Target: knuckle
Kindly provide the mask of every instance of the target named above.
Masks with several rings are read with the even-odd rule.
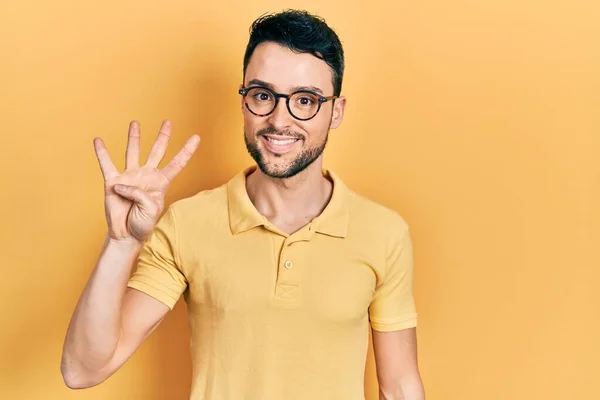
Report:
[[[191,158],[192,154],[192,151],[189,149],[184,147],[182,150],[182,156],[186,159],[187,159]]]
[[[185,164],[186,163],[179,158],[177,157],[173,159],[173,164],[176,168],[180,169],[184,169],[183,168]]]

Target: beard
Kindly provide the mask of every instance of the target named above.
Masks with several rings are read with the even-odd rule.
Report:
[[[303,171],[315,161],[323,152],[326,146],[329,132],[328,131],[322,144],[303,150],[294,160],[290,162],[288,166],[282,169],[276,169],[270,164],[266,160],[258,145],[258,140],[250,142],[246,134],[244,134],[244,139],[248,153],[253,158],[261,172],[267,176],[273,178],[283,179],[292,177]],[[273,127],[259,130],[256,136],[258,137],[269,134],[293,137],[299,138],[299,140],[303,140],[303,136],[293,132],[277,132]],[[278,157],[281,155],[274,155]]]

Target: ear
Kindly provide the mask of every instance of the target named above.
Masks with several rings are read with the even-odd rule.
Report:
[[[337,128],[342,122],[344,114],[346,103],[346,99],[344,96],[340,96],[340,97],[333,100],[333,110],[331,119],[330,124],[330,128],[333,129]]]

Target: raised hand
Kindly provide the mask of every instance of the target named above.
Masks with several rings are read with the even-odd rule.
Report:
[[[162,169],[157,168],[165,154],[171,133],[171,122],[167,120],[163,122],[157,138],[152,147],[145,165],[139,167],[139,155],[140,127],[138,121],[131,121],[129,128],[125,171],[119,173],[114,165],[102,140],[98,138],[93,139],[96,153],[105,182],[105,212],[107,220],[109,237],[114,240],[132,240],[143,242],[151,233],[164,208],[165,195],[170,183],[178,175],[188,162],[197,148],[200,140],[198,135],[191,136],[184,146],[170,162]]]

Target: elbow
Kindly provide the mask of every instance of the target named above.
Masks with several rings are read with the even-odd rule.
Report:
[[[93,378],[88,374],[83,373],[81,369],[76,367],[71,364],[67,363],[63,360],[60,367],[62,378],[65,385],[69,388],[75,390],[84,389],[92,387],[97,385],[102,381]]]
[[[86,377],[82,377],[75,373],[70,372],[65,374],[63,371],[62,375],[64,384],[69,388],[74,390],[78,390],[85,389],[98,385],[102,380],[93,380]]]
[[[66,386],[69,388],[74,390],[83,389],[84,389],[91,387],[86,385],[81,381],[79,381],[67,375],[63,375],[63,380]]]
[[[64,384],[69,388],[74,390],[79,389],[84,389],[88,387],[90,387],[84,383],[83,380],[77,378],[77,375],[69,371],[66,371],[61,369],[61,372]]]
[[[74,390],[81,389],[85,389],[95,385],[91,383],[89,383],[86,379],[82,379],[80,374],[76,372],[71,370],[65,369],[61,367],[61,372],[64,384],[69,388]]]

